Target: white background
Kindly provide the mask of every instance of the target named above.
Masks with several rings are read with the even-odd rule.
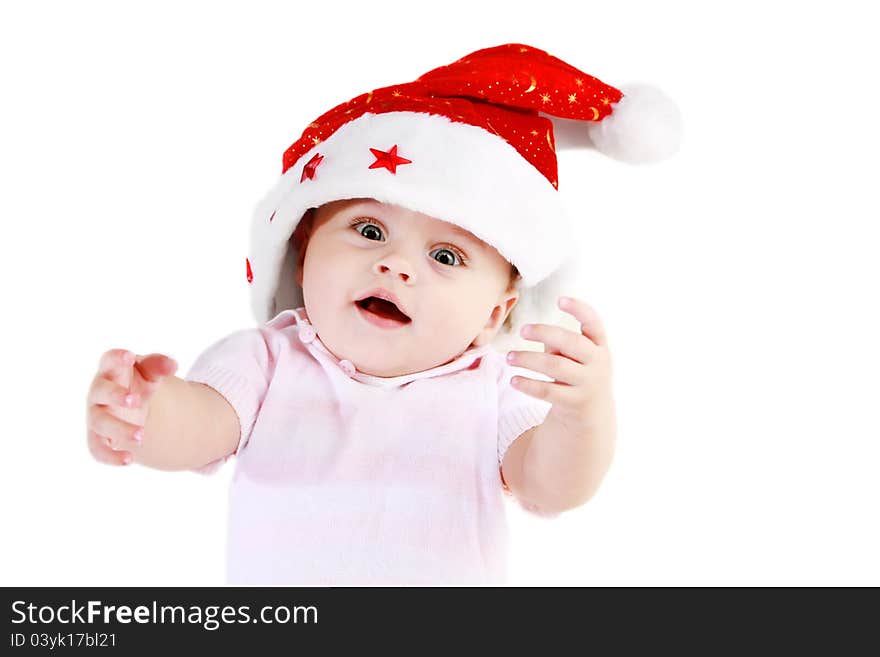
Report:
[[[560,190],[579,221],[584,250],[583,289],[570,291],[598,308],[610,335],[620,427],[616,459],[600,491],[588,504],[551,522],[533,518],[511,505],[512,584],[593,585],[880,585],[878,367],[878,119],[876,34],[860,3],[740,2],[723,11],[710,3],[443,2],[428,9],[417,3],[143,3],[5,3],[0,11],[0,60],[3,68],[0,137],[3,298],[3,431],[0,583],[4,585],[222,585],[227,493],[234,461],[213,477],[97,464],[86,449],[85,396],[101,354],[114,346],[175,357],[183,374],[201,350],[224,335],[252,324],[244,266],[251,209],[280,173],[282,152],[324,111],[365,91],[414,78],[477,49],[514,41],[541,48],[614,86],[644,80],[663,88],[680,106],[687,131],[678,156],[663,164],[634,168],[588,152],[560,152]]]

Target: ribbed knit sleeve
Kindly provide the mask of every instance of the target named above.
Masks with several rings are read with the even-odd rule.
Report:
[[[498,462],[500,467],[507,450],[516,438],[527,430],[542,423],[551,408],[551,403],[531,396],[512,387],[509,380],[514,376],[520,376],[545,381],[553,381],[550,377],[524,368],[511,366],[505,363],[502,367],[499,383],[499,416],[498,439]]]
[[[198,356],[184,380],[206,384],[223,396],[233,408],[239,421],[240,432],[237,446],[234,452],[191,471],[207,475],[217,471],[232,455],[236,455],[246,446],[271,379],[275,361],[271,330],[264,328],[253,328],[238,331],[214,343]]]

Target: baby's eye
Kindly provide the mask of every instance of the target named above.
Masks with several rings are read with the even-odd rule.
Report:
[[[381,237],[377,238],[369,237],[368,233],[373,235],[378,234],[380,237],[382,233],[380,228],[376,225],[370,222],[365,221],[361,221],[352,224],[353,228],[363,236],[374,241],[383,241]],[[359,230],[362,225],[364,230]]]
[[[356,230],[359,234],[372,241],[384,241],[381,228],[376,224],[369,220],[365,220],[355,219],[349,225]],[[455,266],[457,261],[459,266],[463,266],[468,262],[463,253],[452,247],[444,247],[431,252],[433,258],[433,253],[441,253],[445,254],[442,259],[438,259],[438,262],[450,266]]]
[[[445,261],[437,260],[443,264],[454,266],[457,259],[462,266],[465,260],[462,254],[449,248],[442,248],[431,252],[431,253],[446,254],[443,259]],[[448,261],[450,257],[452,261]]]

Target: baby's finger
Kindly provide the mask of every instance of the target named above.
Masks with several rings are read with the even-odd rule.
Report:
[[[107,407],[93,406],[88,406],[87,421],[87,428],[91,431],[110,440],[110,446],[117,449],[130,448],[139,444],[143,438],[143,427],[121,420],[108,411]]]
[[[165,377],[174,374],[179,366],[175,360],[163,354],[155,353],[143,356],[136,357],[135,368],[146,382],[158,384]]]
[[[160,386],[164,378],[174,374],[178,366],[176,361],[162,354],[153,354],[138,356],[133,368],[134,375],[129,390],[140,394],[141,399],[148,400]]]
[[[131,370],[136,358],[136,354],[124,349],[111,349],[103,354],[100,360],[98,371],[98,375],[125,387],[129,387],[131,380]]]
[[[133,459],[132,454],[126,451],[117,451],[112,449],[109,445],[109,439],[98,434],[92,431],[88,431],[88,448],[93,457],[100,462],[110,465],[127,465],[131,463]]]
[[[108,379],[97,376],[90,387],[87,399],[87,404],[92,405],[96,404],[132,408],[139,406],[141,400],[139,394],[131,392],[126,388]]]
[[[568,297],[560,297],[558,301],[559,307],[573,316],[581,323],[581,333],[597,345],[602,347],[606,342],[606,333],[601,319],[595,309],[584,301],[580,299]]]

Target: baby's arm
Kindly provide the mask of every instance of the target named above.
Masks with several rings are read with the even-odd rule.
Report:
[[[579,321],[579,331],[549,324],[532,324],[522,328],[523,337],[543,344],[543,351],[511,351],[506,361],[544,378],[535,379],[530,376],[517,376],[509,379],[509,385],[551,407],[540,424],[520,433],[503,456],[502,475],[509,488],[517,497],[548,511],[560,512],[581,506],[594,495],[610,466],[616,439],[616,414],[612,391],[610,354],[605,331],[597,312],[578,298],[559,298],[559,306]],[[511,428],[508,423],[505,428],[504,442],[508,442]]]
[[[166,377],[154,395],[144,428],[144,438],[139,449],[133,450],[135,461],[147,466],[164,470],[188,470],[200,467],[235,451],[240,435],[239,422],[235,412],[223,396],[207,385],[188,381],[175,377]]]
[[[526,503],[550,513],[558,513],[579,507],[591,499],[597,491],[610,466],[613,457],[616,432],[614,401],[609,397],[602,401],[596,401],[589,421],[582,423],[557,422],[555,415],[549,414],[542,424],[523,432],[510,446],[503,457],[502,476],[511,492]]]

